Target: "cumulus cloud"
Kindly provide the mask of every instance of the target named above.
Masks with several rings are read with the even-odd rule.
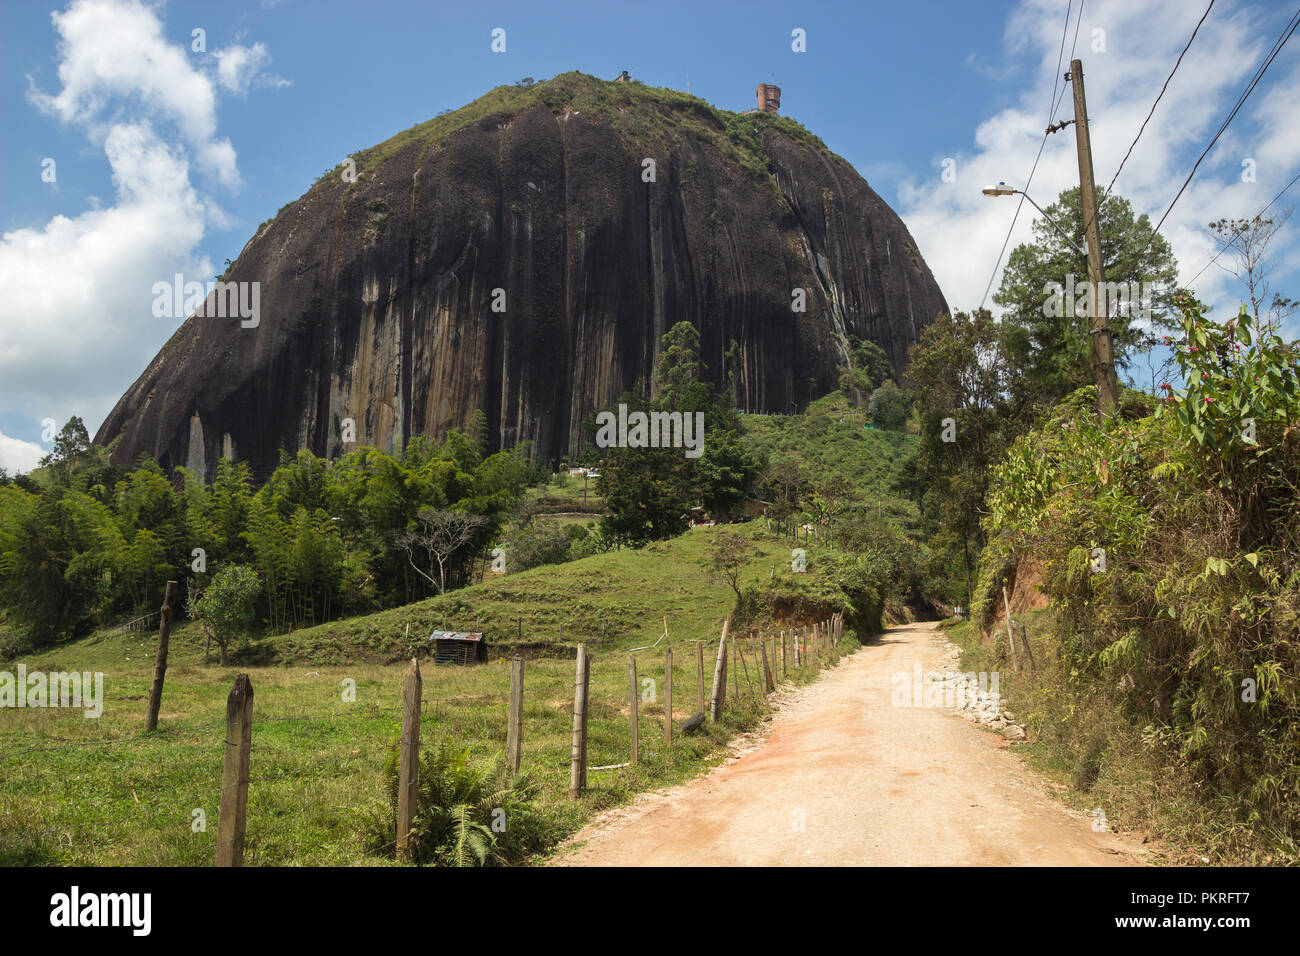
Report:
[[[36,467],[40,459],[47,453],[40,445],[11,437],[0,431],[0,467],[11,474],[30,471]]]
[[[277,87],[289,85],[289,81],[265,70],[272,60],[265,44],[259,42],[249,46],[233,44],[214,53],[218,63],[217,76],[221,86],[233,93],[245,95],[253,84]]]
[[[118,196],[115,205],[73,217],[57,216],[42,228],[7,232],[0,241],[0,300],[9,304],[0,317],[0,373],[8,397],[21,397],[32,408],[59,421],[94,406],[100,418],[172,330],[151,316],[151,284],[177,271],[204,276],[212,275],[211,263],[196,251],[204,232],[205,209],[189,180],[187,162],[176,150],[163,143],[148,124],[112,124],[103,145]]]
[[[1014,80],[1025,88],[1019,103],[985,118],[970,132],[969,146],[956,154],[957,182],[943,182],[937,172],[926,181],[913,180],[900,185],[900,209],[954,310],[979,306],[1019,198],[985,198],[979,188],[1000,181],[1022,188],[1043,140],[1055,80],[1067,70],[1073,24],[1059,72],[1057,68],[1066,5],[1055,0],[1023,0],[1008,20],[1003,45],[1005,58],[1023,63]],[[1113,189],[1156,223],[1274,39],[1282,23],[1221,2],[1202,27]],[[1293,120],[1300,80],[1294,57],[1279,59],[1205,162],[1161,229],[1180,263],[1181,281],[1189,281],[1217,250],[1204,228],[1211,219],[1252,216],[1285,185],[1300,162],[1300,130]],[[1100,0],[1086,4],[1075,55],[1083,61],[1098,189],[1105,189],[1205,7],[1174,0],[1140,5],[1121,0]],[[1079,180],[1073,127],[1049,136],[1028,191],[1044,207]],[[1232,279],[1211,268],[1195,284],[1201,298],[1231,306],[1240,294]],[[1030,224],[1037,212],[1024,205],[1007,249],[1031,240]],[[1256,182],[1242,181],[1242,159],[1256,160]],[[1073,118],[1072,101],[1067,87],[1056,119]]]
[[[95,132],[112,101],[135,100],[149,113],[172,122],[180,129],[202,167],[230,187],[238,184],[235,152],[228,138],[217,138],[216,97],[210,79],[191,63],[186,49],[163,38],[162,25],[154,11],[135,0],[77,0],[63,13],[54,13],[51,18],[60,37],[58,75],[63,88],[53,96],[33,89],[31,99],[66,122],[80,123]]]
[[[34,422],[49,417],[61,423],[73,414],[81,415],[92,431],[174,330],[179,320],[154,318],[152,286],[181,272],[187,279],[206,280],[216,271],[199,246],[208,228],[228,226],[226,215],[192,178],[192,168],[203,174],[199,181],[233,188],[239,181],[235,150],[216,130],[217,89],[230,89],[222,71],[236,87],[245,89],[270,59],[261,43],[237,49],[251,51],[242,61],[189,56],[188,47],[166,41],[156,11],[135,0],[75,0],[66,11],[51,15],[58,38],[60,90],[28,92],[37,106],[82,131],[101,149],[111,171],[114,197],[91,201],[78,215],[57,215],[42,226],[11,231],[0,238],[0,381],[8,412],[19,409]],[[6,447],[23,462],[24,442]]]

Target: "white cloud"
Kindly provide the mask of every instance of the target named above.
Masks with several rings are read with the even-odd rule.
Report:
[[[900,186],[900,212],[919,243],[953,309],[969,310],[979,306],[1019,198],[985,198],[979,187],[1002,180],[1022,188],[1042,141],[1054,79],[1067,70],[1073,24],[1059,73],[1057,67],[1066,4],[1050,0],[1023,0],[1007,21],[1003,56],[1028,64],[1014,74],[1024,91],[1018,105],[987,117],[970,132],[971,147],[957,154],[957,182],[911,181]],[[1114,187],[1155,224],[1272,42],[1281,24],[1220,2],[1203,25]],[[1083,62],[1098,189],[1105,189],[1205,7],[1176,0],[1137,5],[1123,0],[1087,3],[1075,53]],[[1300,72],[1281,56],[1203,165],[1162,227],[1188,282],[1217,249],[1203,228],[1211,219],[1254,214],[1288,182],[1300,161],[1300,130],[1294,122],[1294,104],[1300,96]],[[1073,125],[1049,137],[1028,191],[1043,207],[1064,189],[1079,184]],[[1228,305],[1238,294],[1230,279],[1210,268],[1196,282],[1200,297]],[[1030,224],[1037,213],[1025,203],[1007,249],[1031,239]],[[1257,182],[1242,183],[1240,161],[1247,156],[1257,159]],[[1067,87],[1056,119],[1073,118],[1071,95]],[[1093,51],[1094,30],[1104,30],[1105,51]]]
[[[21,472],[29,472],[37,466],[39,459],[47,453],[40,445],[11,437],[0,431],[0,467],[12,475]]]
[[[143,368],[175,325],[151,317],[151,284],[178,271],[205,277],[212,274],[211,264],[195,249],[204,232],[204,207],[189,181],[186,160],[161,141],[147,124],[112,125],[104,146],[117,192],[117,203],[106,209],[88,211],[74,218],[57,216],[42,228],[7,232],[0,241],[0,300],[11,305],[0,316],[0,373],[7,397],[21,396],[27,405],[60,422],[91,404],[101,418],[134,374]]]
[[[201,166],[229,187],[239,184],[235,153],[229,139],[216,136],[216,97],[210,79],[192,65],[186,48],[166,41],[156,13],[136,0],[77,0],[65,12],[52,14],[53,23],[60,36],[59,50],[61,57],[58,73],[63,89],[55,96],[32,90],[31,99],[67,122],[76,122],[95,129],[103,122],[101,118],[113,100],[138,101],[149,114],[175,123],[192,148]]]
[[[64,422],[73,414],[81,415],[91,432],[175,329],[179,320],[154,318],[152,285],[181,273],[189,280],[210,280],[215,270],[199,247],[208,228],[225,228],[230,223],[220,208],[191,181],[191,166],[211,174],[216,182],[233,187],[240,180],[230,140],[217,135],[215,108],[221,60],[211,61],[206,73],[191,64],[187,46],[167,43],[155,11],[134,0],[75,0],[66,11],[51,16],[59,37],[59,92],[30,91],[32,102],[84,132],[103,153],[111,169],[114,197],[90,201],[80,214],[56,216],[42,226],[15,230],[0,237],[0,377],[6,411]],[[252,61],[232,70],[231,77],[246,84],[261,68]],[[246,50],[260,50],[253,61],[270,61],[261,43]]]
[[[214,53],[218,61],[217,76],[220,83],[228,91],[244,96],[253,84],[279,87],[290,85],[288,80],[264,71],[271,61],[269,52],[264,44],[258,42],[249,47],[236,43]]]

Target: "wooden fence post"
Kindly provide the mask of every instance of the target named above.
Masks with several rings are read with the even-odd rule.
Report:
[[[780,630],[781,652],[781,670],[782,678],[786,677],[788,672],[787,657],[787,646],[786,631]]]
[[[746,677],[747,687],[751,701],[753,698],[753,689],[752,680],[748,669],[747,662],[744,657],[742,648],[743,638],[741,642],[737,643],[735,648],[737,659],[743,668]],[[739,688],[737,679],[737,696],[739,699]]]
[[[628,654],[628,668],[630,699],[630,762],[632,766],[638,765],[639,751],[638,741],[639,717],[637,671],[635,654]]]
[[[587,698],[589,679],[589,660],[585,643],[580,643],[577,649],[572,736],[570,793],[571,800],[578,800],[585,786],[586,768]]]
[[[673,725],[673,651],[671,647],[667,647],[665,651],[665,701],[664,705],[665,721],[665,746],[672,747]]]
[[[1020,670],[1017,666],[1017,657],[1015,649],[1015,638],[1012,629],[1008,594],[1005,584],[1002,588],[1002,592],[1004,600],[1004,611],[1008,642],[1008,649],[1010,660],[1013,670]]]
[[[174,602],[176,598],[177,581],[167,581],[163,603],[160,610],[160,621],[158,634],[154,675],[149,697],[145,733],[156,731],[167,664],[169,637]]]
[[[709,718],[711,723],[716,723],[722,715],[726,690],[726,648],[729,629],[729,620],[723,622],[711,691],[710,711]]]
[[[521,764],[525,661],[521,656],[514,656],[511,662],[509,709],[507,736],[507,761],[512,773],[519,773]]]
[[[1032,651],[1032,647],[1028,639],[1027,629],[1023,623],[1019,623],[1015,626],[1018,626],[1021,640],[1021,647],[1024,653],[1024,656],[1028,661],[1031,673],[1036,671],[1036,663]]]
[[[240,673],[236,678],[227,699],[225,747],[217,834],[216,865],[220,867],[242,867],[250,763],[253,689],[247,674]]]
[[[704,685],[703,643],[696,640],[697,697],[698,695],[698,703],[697,712],[704,714],[706,703]]]
[[[409,860],[412,856],[409,838],[418,796],[418,785],[422,683],[418,660],[413,658],[405,676],[403,695],[402,733],[400,744],[396,839],[398,859]]]
[[[767,650],[767,642],[766,638],[760,635],[759,642],[759,648],[761,656],[762,675],[764,683],[764,689],[765,693],[769,693],[775,689],[769,665]]]

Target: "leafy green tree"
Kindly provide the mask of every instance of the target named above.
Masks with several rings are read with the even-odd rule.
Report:
[[[760,463],[744,443],[738,429],[727,428],[724,423],[712,428],[707,426],[703,454],[695,460],[693,480],[700,492],[700,497],[706,510],[718,520],[727,520],[734,510],[750,493],[760,473]],[[715,414],[714,420],[724,416]]]
[[[555,519],[537,517],[523,523],[515,524],[506,535],[503,542],[506,553],[506,567],[508,572],[513,573],[542,565],[562,563],[568,559],[571,538]]]
[[[787,460],[772,464],[765,469],[759,479],[757,489],[761,498],[770,503],[767,513],[769,518],[778,521],[783,521],[800,511],[804,500],[810,489],[810,481],[796,462]]]
[[[902,431],[911,413],[911,401],[904,391],[896,386],[892,380],[885,380],[872,394],[869,410],[873,421],[878,427],[892,431]]]
[[[90,447],[90,439],[86,428],[81,418],[73,415],[55,437],[53,441],[52,451],[40,459],[39,466],[51,469],[65,485],[70,485],[74,469],[80,464]]]
[[[700,342],[698,330],[689,321],[677,322],[662,337],[655,379],[656,385],[655,396],[659,408],[686,412],[701,410],[708,400],[709,390],[702,380],[703,365],[700,359]]]
[[[741,589],[739,585],[739,579],[744,570],[753,560],[761,555],[759,548],[748,538],[735,532],[723,530],[716,534],[705,565],[714,579],[726,583],[735,592],[737,603],[741,601]]]
[[[696,501],[688,459],[678,449],[617,449],[602,462],[598,488],[609,512],[601,520],[601,529],[610,539],[635,545],[676,535],[687,529],[687,512]]]
[[[198,621],[209,639],[217,643],[219,650],[219,663],[226,666],[229,645],[240,636],[247,637],[253,623],[255,602],[261,589],[261,582],[253,569],[240,564],[231,564],[223,567],[214,574],[211,582],[192,605],[190,611],[191,617]]]
[[[849,365],[840,370],[840,388],[855,406],[860,406],[866,397],[885,382],[893,379],[893,367],[886,353],[874,342],[849,335]]]
[[[0,502],[5,507],[0,525],[0,604],[10,621],[26,626],[31,644],[39,648],[79,632],[92,623],[94,611],[102,603],[102,576],[77,557],[93,550],[97,544],[92,523],[87,520],[86,508],[102,507],[86,496],[58,487],[35,496],[17,487],[1,489]],[[106,514],[99,514],[99,521],[112,525]]]
[[[937,545],[959,555],[965,579],[967,604],[973,591],[974,566],[985,540],[981,520],[992,465],[1000,458],[1016,432],[1007,396],[1012,374],[1002,350],[1002,331],[987,309],[970,314],[943,315],[923,330],[920,341],[913,346],[907,380],[917,400],[920,421],[918,450],[909,489],[921,510],[923,527]]]
[[[1071,239],[1073,249],[1046,218],[1033,221],[1034,241],[1013,249],[993,301],[1004,308],[1002,353],[1014,375],[1009,384],[1018,404],[1049,404],[1084,386],[1095,384],[1088,309],[1087,262],[1080,254],[1085,244],[1079,189],[1067,188],[1045,212]],[[1135,216],[1129,201],[1110,193],[1101,204],[1098,216],[1106,284],[1131,292],[1132,282],[1151,292],[1149,322],[1140,321],[1141,302],[1126,304],[1120,295],[1106,296],[1117,370],[1126,367],[1137,354],[1158,342],[1157,332],[1171,327],[1170,300],[1176,289],[1177,265],[1167,240],[1153,232],[1147,215]],[[1073,286],[1073,310],[1066,292]]]

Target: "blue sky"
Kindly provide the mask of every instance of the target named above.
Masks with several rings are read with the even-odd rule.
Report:
[[[774,79],[783,88],[782,112],[799,120],[852,163],[907,222],[954,308],[978,306],[1014,212],[1014,200],[982,198],[978,187],[997,178],[1022,184],[1043,136],[1066,12],[1079,13],[1074,0],[852,3],[488,3],[282,2],[142,4],[136,0],[79,0],[70,4],[11,3],[0,9],[0,375],[0,466],[25,467],[39,451],[42,419],[81,414],[92,430],[180,323],[150,315],[151,282],[180,270],[210,275],[237,254],[254,229],[350,153],[523,76],[540,79],[573,69],[612,79],[623,68],[645,83],[689,90],[726,109],[751,108],[756,83]],[[1157,218],[1293,8],[1289,3],[1218,1],[1115,189]],[[1165,228],[1189,279],[1216,249],[1202,228],[1210,219],[1255,213],[1299,170],[1300,41],[1292,40],[1183,196]],[[1205,5],[1199,0],[1085,2],[1076,50],[1085,62],[1099,181],[1108,181]],[[1030,191],[1044,206],[1077,178],[1071,132],[1051,137]],[[1279,240],[1278,287],[1300,299],[1300,251],[1291,228]],[[1229,308],[1235,280],[1212,267],[1197,285]],[[489,49],[494,27],[506,29],[506,53]],[[1256,181],[1241,182],[1242,157],[1256,161]],[[807,52],[791,51],[794,28],[806,30]],[[205,52],[191,50],[193,29],[205,30]],[[56,182],[41,181],[45,159],[55,160]],[[1030,237],[1024,215],[1012,243]],[[942,178],[946,158],[956,180]]]

